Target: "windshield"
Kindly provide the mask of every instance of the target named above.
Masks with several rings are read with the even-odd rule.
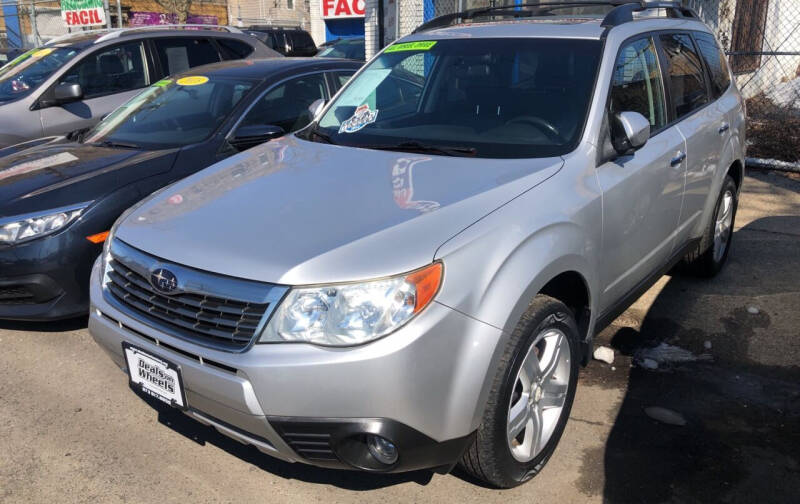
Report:
[[[198,75],[173,79],[165,79],[157,82],[114,111],[84,136],[84,143],[113,143],[148,149],[179,147],[202,141],[211,135],[222,123],[241,100],[254,86],[254,81],[202,76]]]
[[[16,100],[29,94],[58,69],[80,52],[80,49],[68,47],[50,47],[33,49],[19,56],[0,68],[0,102]]]
[[[534,38],[506,39],[457,39],[400,43],[392,45],[350,81],[316,124],[302,133],[302,138],[359,147],[391,150],[426,151],[436,154],[497,158],[530,158],[562,155],[574,149],[583,128],[594,84],[601,46],[598,40],[548,39]]]
[[[317,54],[318,57],[335,58],[342,58],[356,60],[365,60],[365,44],[364,39],[357,39],[355,40],[342,40],[320,50]]]

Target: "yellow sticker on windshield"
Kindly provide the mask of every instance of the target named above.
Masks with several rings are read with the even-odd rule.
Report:
[[[48,55],[53,52],[53,48],[46,48],[34,52],[31,56],[34,58],[40,58]]]
[[[177,84],[183,86],[195,86],[204,84],[208,82],[208,77],[202,76],[191,76],[189,77],[185,77],[181,78],[176,81]]]
[[[394,44],[388,47],[384,52],[389,53],[407,51],[427,51],[436,45],[437,41],[419,41],[417,42],[410,42],[404,43]]]

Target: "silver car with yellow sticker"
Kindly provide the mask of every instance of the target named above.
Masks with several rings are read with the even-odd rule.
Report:
[[[129,377],[132,389],[183,409],[188,415],[266,453],[291,462],[382,472],[431,468],[444,473],[460,462],[468,472],[493,485],[509,488],[533,477],[553,454],[570,413],[580,365],[588,360],[593,336],[672,265],[683,259],[701,275],[714,275],[726,261],[743,173],[745,120],[742,100],[714,36],[692,11],[673,3],[614,2],[582,6],[499,7],[437,18],[383,51],[358,72],[305,130],[227,159],[150,197],[119,219],[93,272],[90,332]]]
[[[27,51],[0,67],[0,148],[47,136],[63,135],[93,126],[110,113],[153,83],[168,75],[181,73],[195,66],[229,60],[283,57],[256,39],[232,27],[179,25],[175,26],[148,26],[117,29],[81,31],[52,39],[42,46]]]

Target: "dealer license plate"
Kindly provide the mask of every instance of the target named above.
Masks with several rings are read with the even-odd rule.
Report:
[[[131,387],[136,390],[176,407],[186,409],[186,403],[180,368],[172,362],[151,354],[123,341],[122,345],[127,364]]]

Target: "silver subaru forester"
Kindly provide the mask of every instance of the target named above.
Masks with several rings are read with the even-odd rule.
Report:
[[[93,271],[90,331],[99,344],[127,374],[135,392],[161,400],[229,436],[286,461],[390,473],[425,468],[447,472],[460,462],[466,471],[497,487],[515,486],[535,476],[555,450],[572,406],[580,363],[586,364],[594,336],[667,270],[681,260],[701,275],[713,276],[726,262],[743,174],[745,122],[744,105],[716,39],[692,12],[675,3],[616,2],[578,7],[501,7],[437,18],[383,51],[360,70],[305,130],[236,155],[167,188],[136,205],[117,222]]]

